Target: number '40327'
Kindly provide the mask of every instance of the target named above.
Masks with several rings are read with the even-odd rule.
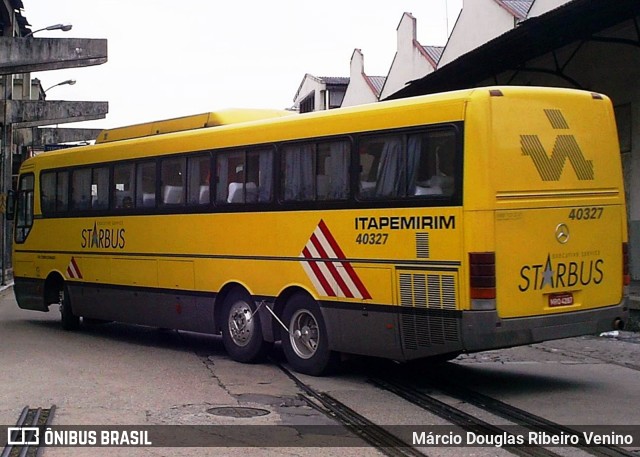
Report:
[[[603,212],[603,207],[588,207],[584,208],[572,208],[569,215],[569,219],[576,220],[590,220],[601,219]]]
[[[362,233],[357,235],[356,242],[357,244],[376,245],[382,245],[386,244],[388,238],[388,234],[372,233],[370,234],[366,233]]]

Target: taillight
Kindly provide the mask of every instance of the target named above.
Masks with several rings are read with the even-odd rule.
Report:
[[[473,300],[492,300],[496,298],[496,281],[495,252],[483,252],[481,253],[469,253],[470,273],[470,298]]]
[[[629,252],[628,243],[624,242],[622,245],[623,263],[623,285],[628,287],[631,283],[631,279],[629,265]]]

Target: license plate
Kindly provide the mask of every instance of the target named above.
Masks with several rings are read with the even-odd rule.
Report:
[[[574,298],[572,293],[560,293],[558,294],[550,294],[548,297],[548,303],[549,307],[570,306],[574,304]]]

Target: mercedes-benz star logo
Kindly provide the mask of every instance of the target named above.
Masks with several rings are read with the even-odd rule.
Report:
[[[555,235],[558,242],[562,244],[566,244],[568,242],[570,235],[569,229],[567,225],[563,223],[560,223],[556,228]]]

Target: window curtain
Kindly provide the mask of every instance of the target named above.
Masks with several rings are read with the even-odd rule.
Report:
[[[399,189],[404,189],[402,163],[401,159],[402,145],[401,138],[388,138],[385,141],[381,154],[376,187],[376,197],[396,197],[404,193]]]
[[[325,173],[329,174],[330,178],[330,191],[328,197],[330,199],[346,199],[348,192],[348,182],[349,154],[350,146],[348,142],[336,142],[330,144],[330,156],[325,165]]]
[[[267,202],[271,201],[273,181],[273,151],[264,151],[259,154],[259,179],[258,202]]]
[[[315,149],[313,144],[305,144],[298,146],[293,146],[286,149],[285,154],[285,172],[284,195],[284,200],[314,200],[314,169]]]
[[[418,135],[413,135],[408,138],[407,153],[407,195],[415,195],[416,191],[416,184],[421,157],[422,145],[422,137]]]

